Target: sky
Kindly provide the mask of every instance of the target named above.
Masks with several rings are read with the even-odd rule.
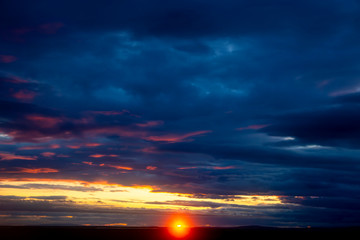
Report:
[[[0,2],[0,225],[163,226],[169,216],[180,212],[191,217],[195,226],[234,226],[255,225],[289,227],[324,226],[328,227],[360,225],[360,43],[360,3],[355,0],[302,1],[282,0],[193,0],[171,1],[160,0],[82,1],[33,1],[13,0]]]

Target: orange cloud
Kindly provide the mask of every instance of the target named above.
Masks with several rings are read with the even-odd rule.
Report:
[[[94,166],[93,162],[83,161],[82,163],[92,166],[93,164]]]
[[[35,160],[38,158],[35,156],[27,156],[17,155],[9,153],[0,153],[0,161],[17,160]]]
[[[63,183],[76,184],[80,184],[87,187],[91,186],[92,184],[99,185],[107,186],[124,187],[129,187],[129,186],[113,182],[111,182],[104,180],[88,181],[76,179],[62,178],[49,178],[41,177],[43,178],[37,177],[0,177],[0,181],[4,181],[27,182],[36,182],[57,183]],[[142,189],[147,189],[151,191],[155,191],[159,192],[160,189],[156,186],[148,185],[141,185],[133,184],[132,183],[131,188]],[[36,175],[39,176],[41,175]]]
[[[87,161],[83,161],[82,163],[87,165],[94,166],[107,167],[114,168],[120,170],[125,170],[129,171],[134,170],[133,168],[125,166],[118,165],[108,164],[103,163],[99,164],[96,164],[92,162]]]
[[[130,167],[117,165],[107,164],[99,164],[99,166],[103,167],[107,167],[114,168],[120,170],[127,170],[129,171],[134,170],[134,169]]]
[[[112,223],[110,224],[106,224],[103,226],[127,226],[127,223]]]
[[[180,170],[194,169],[201,168],[199,167],[194,166],[192,167],[182,167],[176,168]]]
[[[205,131],[200,131],[192,132],[185,134],[179,134],[181,135],[174,134],[170,134],[159,136],[151,136],[145,137],[146,140],[153,141],[173,142],[181,142],[190,137],[204,134],[212,132],[211,130],[203,130]]]
[[[54,173],[59,172],[58,170],[50,168],[24,168],[18,167],[17,170],[13,171],[5,171],[5,173],[29,173],[33,174],[46,173]]]
[[[146,169],[149,170],[155,170],[158,168],[155,166],[147,166]]]

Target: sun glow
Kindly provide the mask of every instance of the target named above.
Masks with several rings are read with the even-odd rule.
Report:
[[[169,233],[173,236],[177,238],[183,238],[187,236],[190,232],[192,225],[191,221],[185,216],[179,215],[172,217],[168,222],[167,226],[168,226]]]

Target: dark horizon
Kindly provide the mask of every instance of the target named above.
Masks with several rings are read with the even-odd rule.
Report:
[[[238,228],[234,227],[230,228],[208,227],[195,228],[191,229],[190,234],[184,237],[178,238],[173,236],[164,228],[135,227],[133,228],[125,227],[121,228],[107,227],[58,227],[6,227],[0,226],[1,231],[3,236],[16,240],[25,238],[31,240],[50,239],[48,238],[55,235],[60,238],[71,237],[79,239],[85,239],[89,240],[94,239],[114,239],[114,237],[119,237],[127,239],[154,239],[159,240],[164,239],[168,240],[175,239],[191,240],[193,239],[214,240],[227,239],[275,237],[278,239],[286,239],[293,238],[294,236],[302,238],[312,238],[319,237],[324,238],[333,237],[350,238],[359,233],[360,228],[352,228],[348,227],[340,228]]]
[[[360,225],[360,43],[360,2],[355,0],[303,1],[281,0],[193,0],[171,1],[160,0],[82,1],[35,1],[13,0],[0,2],[0,225],[30,225],[137,226],[167,226],[170,217],[181,214],[193,226],[230,226],[254,225],[274,227],[343,227]]]

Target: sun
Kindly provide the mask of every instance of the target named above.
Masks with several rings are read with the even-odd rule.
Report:
[[[178,215],[170,218],[167,225],[169,233],[173,236],[177,238],[183,238],[187,236],[190,232],[191,226],[192,225],[190,220],[185,216]]]

